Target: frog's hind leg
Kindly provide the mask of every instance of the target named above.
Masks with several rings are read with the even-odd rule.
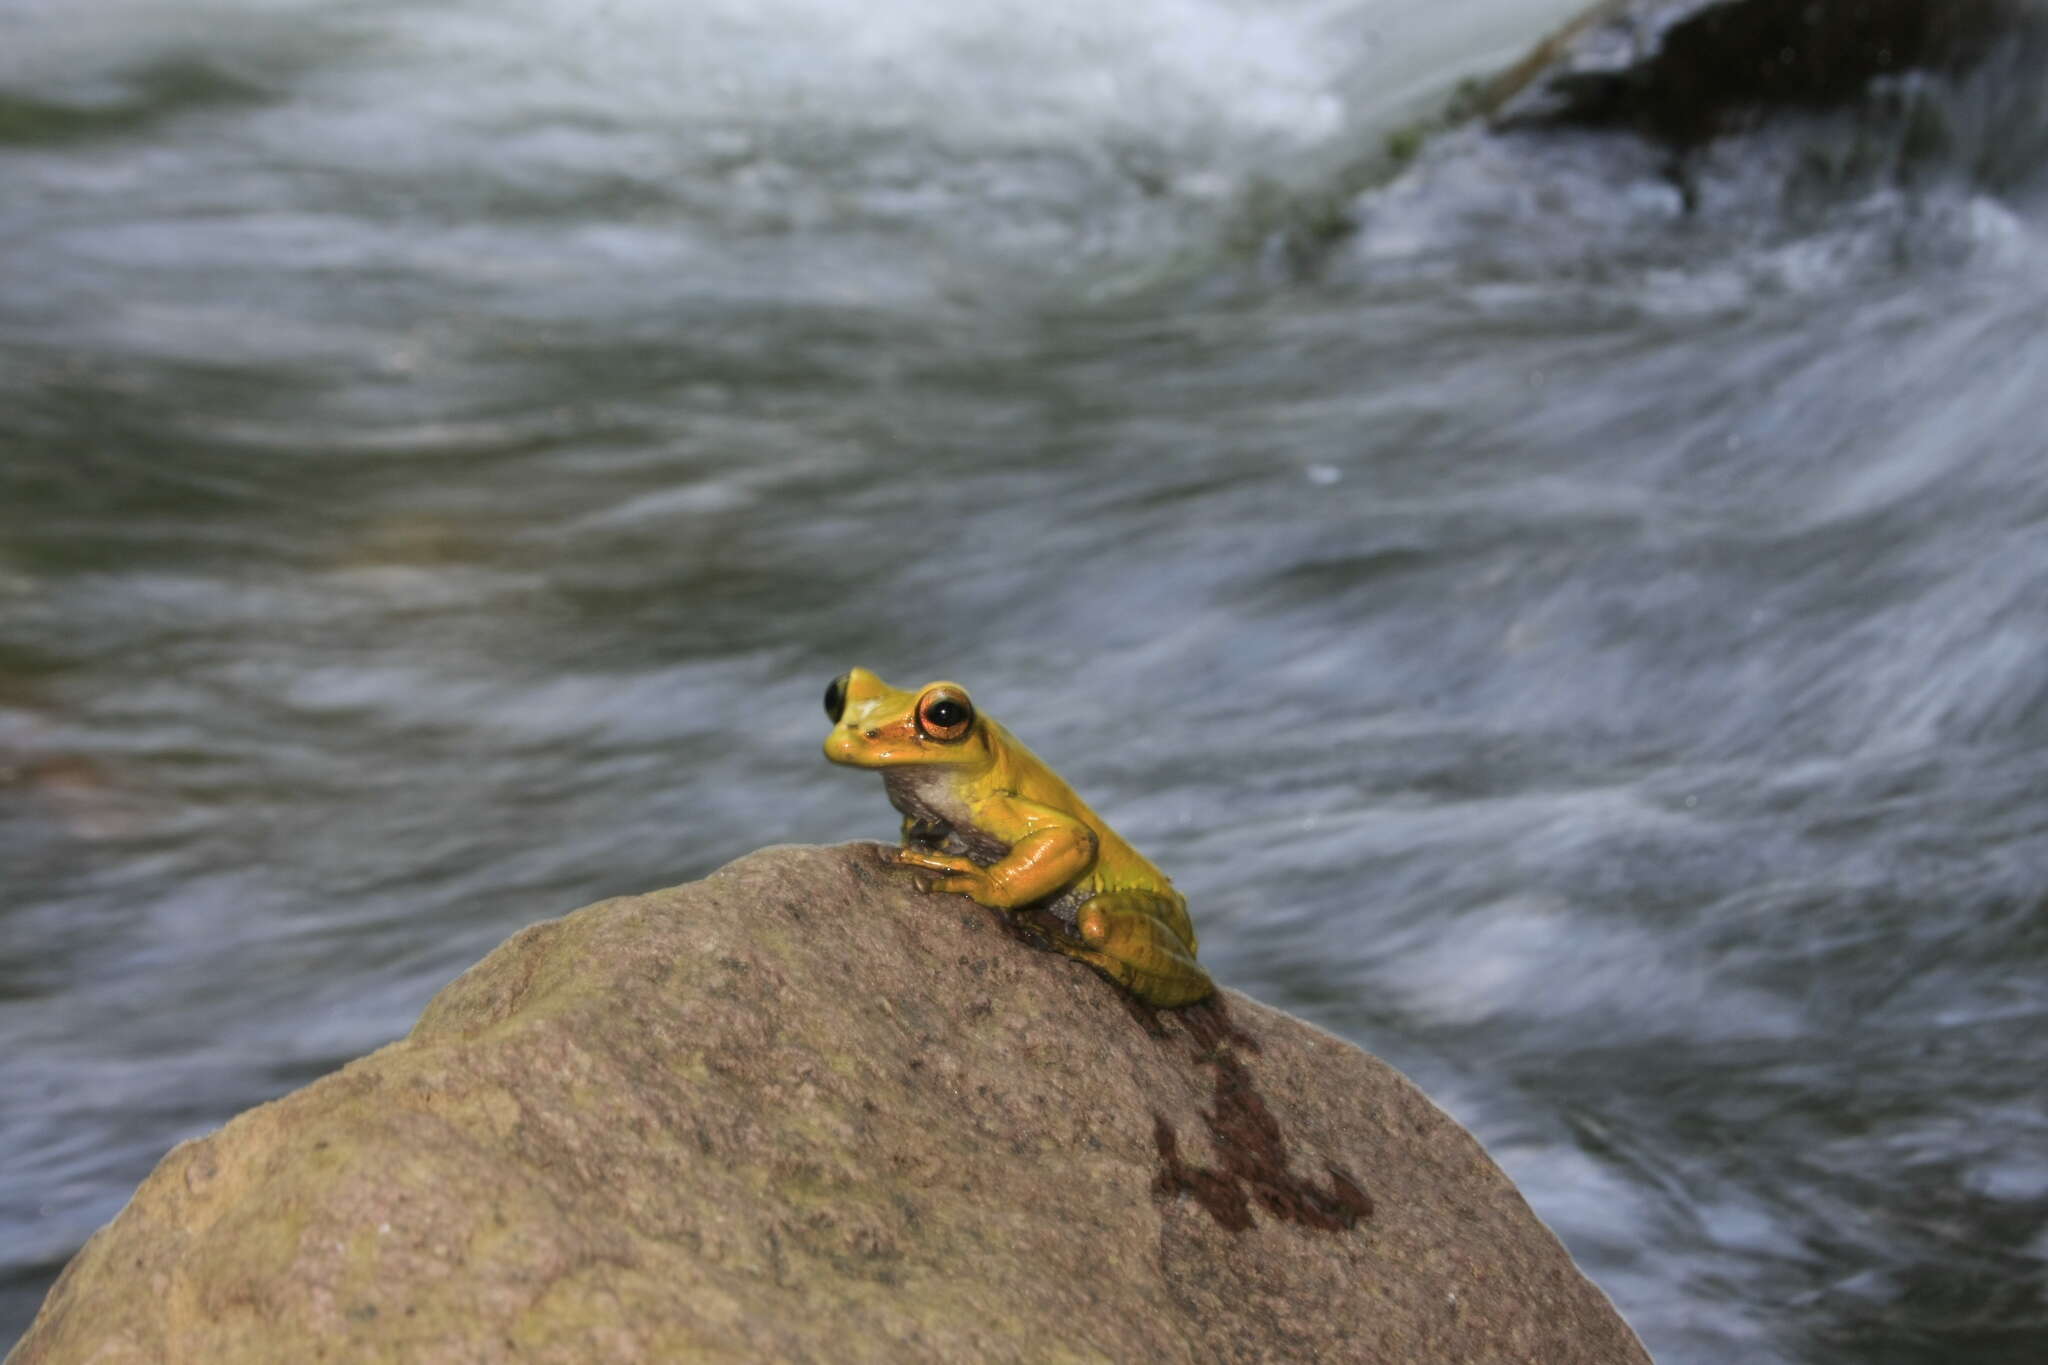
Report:
[[[1174,928],[1175,921],[1184,919],[1184,911],[1170,899],[1148,891],[1111,891],[1095,896],[1080,906],[1076,923],[1080,944],[1060,944],[1062,951],[1099,969],[1147,1003],[1164,1009],[1194,1003],[1213,993],[1213,982],[1195,960],[1189,945]]]

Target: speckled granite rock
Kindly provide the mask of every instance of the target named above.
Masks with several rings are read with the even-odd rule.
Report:
[[[1130,1361],[1643,1362],[1643,1348],[1473,1140],[1394,1071],[1354,1047],[1243,998],[1155,1017],[1077,964],[1031,947],[979,906],[920,893],[879,867],[875,845],[764,850],[690,886],[606,902],[521,932],[438,995],[409,1037],[173,1151],[59,1280],[11,1364],[314,1361]]]

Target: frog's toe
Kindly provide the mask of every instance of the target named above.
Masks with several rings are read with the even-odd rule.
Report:
[[[949,874],[972,874],[980,872],[978,866],[967,858],[913,848],[900,848],[895,855],[895,861],[902,866]]]

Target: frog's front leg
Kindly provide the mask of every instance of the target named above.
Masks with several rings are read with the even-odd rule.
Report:
[[[1054,896],[1088,871],[1096,858],[1097,840],[1092,830],[1076,821],[1045,822],[1011,844],[1008,854],[986,869],[963,857],[910,848],[897,851],[899,864],[945,874],[928,884],[929,890],[963,894],[990,908],[1009,910]]]

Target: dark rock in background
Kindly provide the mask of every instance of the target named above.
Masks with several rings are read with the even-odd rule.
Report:
[[[1829,109],[1856,101],[1876,79],[1909,71],[1959,72],[1984,58],[1997,38],[2036,12],[2021,0],[1649,0],[1598,7],[1543,54],[1560,62],[1523,65],[1496,93],[1503,123],[1552,122],[1593,127],[1623,127],[1682,150],[1729,131],[1744,114],[1765,108]]]

